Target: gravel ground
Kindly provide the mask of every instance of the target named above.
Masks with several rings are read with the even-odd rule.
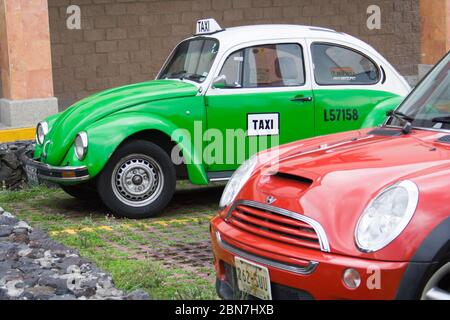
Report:
[[[43,299],[48,300],[98,299],[139,300],[149,299],[149,295],[140,289],[129,293],[116,289],[110,275],[100,270],[89,260],[80,256],[78,252],[50,239],[45,232],[30,227],[25,221],[21,221],[11,214],[0,208],[0,300],[26,300]]]

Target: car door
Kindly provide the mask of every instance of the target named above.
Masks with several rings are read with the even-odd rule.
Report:
[[[315,135],[321,135],[350,130],[359,129],[367,116],[378,103],[397,95],[389,91],[384,82],[386,75],[382,66],[372,57],[360,50],[347,44],[326,41],[308,41],[312,59],[313,86],[315,109]]]
[[[217,73],[217,78],[222,78],[223,82],[220,86],[212,85],[208,90],[205,97],[206,101],[207,127],[210,132],[209,137],[222,135],[223,139],[221,150],[223,157],[219,156],[209,148],[204,155],[209,171],[223,171],[234,170],[246,158],[253,153],[273,146],[314,135],[314,105],[312,100],[311,77],[304,71],[309,69],[309,60],[304,58],[305,42],[297,40],[293,41],[253,43],[231,50],[224,56]]]

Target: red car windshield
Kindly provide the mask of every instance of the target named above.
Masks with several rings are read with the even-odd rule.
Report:
[[[410,119],[413,126],[417,128],[426,128],[450,130],[450,54],[447,54],[441,61],[427,76],[419,85],[405,100],[397,110],[398,113],[405,115]],[[402,126],[400,118],[391,118],[389,125]]]

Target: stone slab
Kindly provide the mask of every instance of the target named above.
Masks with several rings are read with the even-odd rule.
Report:
[[[18,100],[0,99],[0,123],[6,128],[34,127],[40,121],[49,116],[58,112],[58,103],[57,98],[53,97],[51,98],[23,100]]]

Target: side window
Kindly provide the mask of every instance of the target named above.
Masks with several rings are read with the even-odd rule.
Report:
[[[220,75],[225,75],[226,79],[226,88],[242,88],[242,81],[243,59],[243,50],[240,50],[233,53],[228,57],[223,66]]]
[[[221,71],[220,75],[226,75],[226,80],[227,88],[250,88],[273,87],[298,86],[304,85],[305,81],[303,57],[302,48],[297,44],[274,44],[246,48],[235,52],[228,57]]]
[[[380,73],[378,68],[372,60],[362,54],[350,49],[336,45],[321,43],[312,44],[312,57],[314,65],[314,74],[317,85],[368,85],[377,83],[380,78]]]

